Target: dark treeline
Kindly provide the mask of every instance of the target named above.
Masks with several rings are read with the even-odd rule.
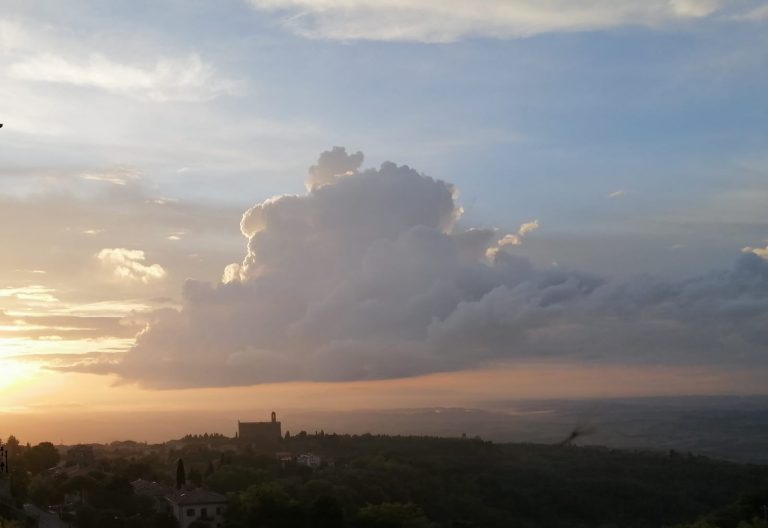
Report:
[[[80,528],[172,527],[176,520],[155,512],[146,497],[134,495],[130,482],[140,478],[173,486],[176,459],[183,458],[189,484],[222,493],[228,497],[227,528],[265,527],[434,528],[510,528],[619,528],[676,526],[688,528],[762,528],[760,507],[768,497],[768,466],[739,464],[675,452],[636,452],[603,448],[522,444],[496,444],[478,439],[454,439],[427,437],[355,436],[304,432],[285,438],[276,452],[237,446],[235,440],[217,435],[193,435],[167,444],[152,446],[120,443],[98,449],[87,470],[70,471],[80,463],[72,456],[60,457],[50,442],[28,447],[14,444],[15,497],[32,502],[43,508],[59,504],[74,503],[63,515]],[[312,468],[296,463],[298,454],[314,453],[318,462]]]

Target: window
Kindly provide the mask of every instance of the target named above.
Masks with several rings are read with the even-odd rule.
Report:
[[[187,511],[187,516],[190,517],[194,517],[195,513],[195,509],[193,508],[188,508]]]
[[[202,509],[201,507],[201,516],[202,518],[206,518],[207,516],[207,508],[203,507]]]
[[[216,514],[221,514],[221,507],[216,507]]]

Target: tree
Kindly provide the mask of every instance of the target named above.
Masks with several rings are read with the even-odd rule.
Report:
[[[114,510],[104,510],[99,512],[96,518],[95,526],[99,528],[124,528],[125,523],[121,512]]]
[[[178,528],[179,526],[178,520],[172,515],[168,513],[154,513],[152,519],[152,528]]]
[[[206,479],[206,486],[220,493],[235,492],[244,490],[253,485],[263,482],[269,478],[268,474],[263,470],[237,465],[224,465],[220,469]]]
[[[300,503],[292,498],[281,488],[272,484],[267,485],[253,486],[240,494],[240,502],[246,513],[246,526],[258,526],[266,528],[285,528],[303,526],[304,516]]]
[[[27,450],[24,454],[27,464],[28,470],[34,474],[40,473],[45,470],[56,466],[60,459],[60,455],[53,444],[49,442],[43,442]]]
[[[203,476],[201,472],[194,466],[188,473],[188,478],[191,483],[196,487],[202,487]]]
[[[59,490],[51,477],[44,475],[36,475],[31,481],[29,487],[29,499],[35,504],[45,509],[51,504],[55,504],[60,497]]]
[[[176,475],[176,489],[182,489],[186,484],[186,474],[183,461],[180,457],[177,462]]]
[[[14,435],[10,435],[7,440],[6,445],[8,449],[11,456],[15,455],[18,452],[20,443],[18,439]]]
[[[11,482],[10,483],[10,491],[12,496],[18,501],[22,503],[26,501],[28,496],[28,490],[30,482],[30,475],[27,469],[26,458],[17,455],[9,460]]]
[[[344,520],[344,514],[342,509],[338,502],[334,497],[328,495],[324,495],[317,498],[311,505],[309,514],[310,526],[313,528],[334,528],[343,526]]]
[[[63,492],[68,493],[75,492],[79,494],[80,502],[84,503],[87,492],[94,489],[98,486],[98,482],[93,477],[81,475],[77,475],[70,478],[61,486]]]
[[[359,510],[357,526],[361,528],[429,528],[433,526],[418,506],[413,504],[391,503],[381,503],[383,504],[369,505]]]

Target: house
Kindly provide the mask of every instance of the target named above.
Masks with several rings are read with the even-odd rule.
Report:
[[[227,501],[225,496],[211,491],[200,489],[180,490],[168,495],[166,499],[170,505],[171,512],[178,521],[180,528],[187,528],[195,521],[203,522],[212,528],[221,528],[224,523],[224,516]]]
[[[308,452],[299,455],[296,460],[296,463],[313,469],[318,467],[321,465],[322,461],[321,457],[313,453]]]
[[[174,488],[156,482],[143,479],[138,479],[131,482],[135,495],[149,497],[152,501],[153,506],[156,512],[161,513],[170,513],[170,505],[166,498],[176,492]]]
[[[267,422],[242,422],[238,421],[238,437],[241,443],[262,448],[271,448],[277,446],[282,439],[281,422],[277,421],[275,412],[271,412],[271,421]]]

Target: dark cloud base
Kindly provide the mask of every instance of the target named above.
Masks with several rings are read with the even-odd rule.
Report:
[[[116,374],[124,380],[155,388],[245,385],[296,380],[331,381],[394,378],[473,367],[506,360],[547,358],[624,363],[766,365],[768,337],[768,262],[752,252],[739,255],[732,268],[677,281],[644,276],[618,281],[572,270],[535,268],[527,259],[511,253],[503,232],[485,228],[462,230],[455,225],[461,213],[452,185],[387,161],[378,169],[360,170],[364,157],[337,147],[323,154],[310,171],[306,195],[273,197],[244,212],[240,228],[249,241],[244,262],[227,266],[221,284],[186,283],[182,310],[159,310],[121,361],[67,366],[68,370]]]

